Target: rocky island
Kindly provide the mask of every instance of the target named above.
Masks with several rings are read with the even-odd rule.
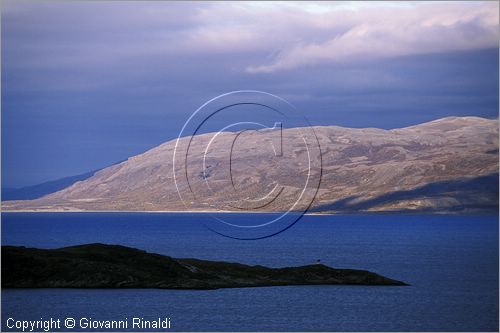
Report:
[[[320,264],[316,264],[296,267],[272,268],[261,266],[252,266],[236,263],[221,262],[193,259],[179,259],[124,246],[100,244],[88,244],[55,249],[43,249],[9,246],[2,246],[2,288],[150,288],[173,289],[208,289],[300,285],[358,285],[403,286],[407,283],[388,278],[369,271],[350,269],[337,269]]]

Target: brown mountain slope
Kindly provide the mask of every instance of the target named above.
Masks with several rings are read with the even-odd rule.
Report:
[[[334,212],[407,211],[470,212],[498,212],[498,121],[474,117],[449,117],[415,126],[393,130],[344,128],[333,126],[313,127],[321,150],[321,170],[318,157],[309,151],[313,167],[309,168],[308,151],[299,128],[283,129],[281,150],[278,131],[211,134],[197,135],[191,143],[186,166],[182,153],[177,156],[177,188],[175,183],[172,162],[176,141],[170,141],[119,164],[103,169],[87,180],[78,182],[65,189],[36,200],[3,202],[2,210],[233,210],[253,210],[272,211],[287,210],[302,197],[295,209],[304,209],[315,194],[311,211]],[[182,148],[186,148],[190,138],[183,138],[178,145]],[[316,195],[316,182],[321,176],[321,183]],[[282,156],[275,156],[275,150],[282,151]],[[308,180],[309,188],[301,193]],[[178,187],[184,201],[179,199]],[[183,180],[185,174],[190,184]],[[234,153],[229,157],[231,146]]]

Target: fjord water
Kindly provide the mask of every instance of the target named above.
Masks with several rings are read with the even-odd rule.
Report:
[[[274,237],[253,241],[240,241],[219,236],[203,227],[203,221],[211,218],[208,214],[178,213],[2,213],[2,244],[49,248],[96,242],[125,245],[175,257],[188,257],[281,267],[311,264],[318,259],[331,267],[367,269],[412,285],[406,287],[347,286],[305,286],[227,289],[203,291],[159,290],[34,289],[2,290],[2,330],[7,330],[6,320],[10,317],[20,320],[34,320],[42,318],[91,318],[97,320],[121,320],[134,317],[149,319],[170,317],[172,330],[186,331],[498,331],[498,259],[498,216],[480,216],[414,215],[306,216],[290,229]],[[266,214],[231,214],[229,218],[243,222],[266,218]]]

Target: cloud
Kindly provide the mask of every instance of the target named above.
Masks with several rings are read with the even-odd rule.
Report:
[[[162,58],[161,66],[182,59],[207,58],[227,66],[227,70],[245,73],[267,73],[335,62],[350,62],[376,58],[498,47],[498,2],[407,3],[403,2],[320,2],[312,3],[290,2],[232,2],[228,3],[210,2],[206,3],[158,2],[20,2],[6,1],[2,13],[3,29],[2,36],[4,65],[8,68],[51,71],[79,68],[83,70],[116,69],[117,75],[140,71],[146,63],[156,64]],[[106,81],[101,78],[99,83],[88,86],[100,86]]]
[[[327,36],[323,42],[299,42],[291,45],[280,53],[273,61],[267,64],[254,65],[247,67],[247,71],[253,73],[285,70],[310,65],[332,62],[360,60],[379,57],[403,56],[498,47],[498,2],[487,3],[420,3],[410,7],[392,8],[362,8],[354,12],[334,11],[318,16],[318,21],[310,24],[311,29],[318,26],[322,28],[318,33]],[[345,32],[338,34],[335,29],[339,26],[348,27]]]
[[[302,72],[309,71],[314,67],[321,69],[315,73],[333,73],[329,68],[336,64],[349,68],[392,57],[437,54],[456,51],[471,51],[484,48],[498,48],[498,2],[313,2],[228,2],[28,2],[6,1],[2,11],[2,59],[4,87],[5,92],[50,91],[104,91],[126,87],[136,92],[149,91],[181,90],[180,81],[197,87],[214,79],[237,88],[247,88],[248,82],[260,82],[261,78],[266,78],[266,82],[287,86],[291,84],[286,77],[289,73],[306,80]],[[280,73],[280,75],[257,75],[267,73]],[[294,83],[303,88],[303,84]]]

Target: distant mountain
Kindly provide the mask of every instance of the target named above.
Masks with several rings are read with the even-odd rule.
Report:
[[[73,176],[66,177],[59,179],[45,182],[40,184],[18,188],[2,188],[1,192],[2,196],[1,197],[3,201],[12,200],[28,200],[37,199],[42,197],[48,194],[53,193],[68,187],[74,184],[75,182],[84,180],[93,176],[99,169],[77,175]]]
[[[93,176],[97,172],[103,169],[103,168],[98,169],[77,175],[65,177],[58,179],[20,188],[11,188],[5,187],[1,189],[1,197],[2,201],[21,200],[30,200],[37,199],[49,194],[59,191],[68,187],[79,181],[85,180]],[[115,163],[111,165],[114,165],[118,164],[124,161],[122,161]]]
[[[315,194],[315,188],[302,191],[308,179],[321,177],[321,182],[310,211],[356,213],[371,212],[498,213],[498,121],[476,117],[449,117],[414,126],[391,130],[371,128],[359,129],[330,126],[315,126],[314,131],[321,149],[322,169],[308,169],[308,150],[303,141],[301,128],[284,129],[281,134],[274,131],[261,132],[249,131],[236,133],[206,134],[180,140],[179,148],[191,147],[187,158],[178,158],[176,167],[177,185],[174,181],[172,160],[176,141],[170,141],[121,163],[96,172],[92,177],[75,183],[69,187],[35,200],[2,202],[3,210],[177,210],[244,210],[248,202],[261,202],[271,190],[279,189],[277,195],[263,205],[252,207],[258,211],[279,211],[289,209],[298,198]],[[282,136],[282,156],[275,156],[277,134]],[[228,148],[233,150],[232,158],[228,158]],[[318,162],[319,156],[312,156],[314,164]],[[184,175],[190,183],[181,182]],[[182,194],[182,202],[177,191]]]

